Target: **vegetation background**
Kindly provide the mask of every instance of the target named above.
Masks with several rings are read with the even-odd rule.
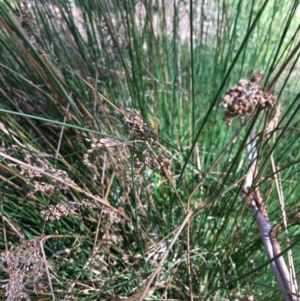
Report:
[[[256,223],[246,198],[240,196],[248,166],[245,150],[248,139],[255,128],[259,150],[257,182],[273,228],[282,229],[283,221],[278,193],[283,195],[291,249],[297,278],[300,273],[300,232],[298,223],[300,210],[299,163],[299,76],[300,10],[299,1],[267,0],[181,1],[177,0],[137,1],[80,0],[72,1],[4,1],[0,2],[0,130],[1,135],[0,188],[1,203],[0,270],[2,297],[11,300],[138,300],[154,272],[156,276],[147,291],[146,300],[282,300],[264,250]],[[264,70],[263,85],[267,88],[275,79],[274,94],[281,106],[281,114],[276,127],[268,139],[260,134],[273,117],[276,108],[267,112],[258,109],[248,118],[234,118],[228,128],[223,120],[224,111],[221,106],[226,90],[242,79],[249,79],[259,70]],[[278,231],[277,238],[286,259],[288,246],[284,231]],[[277,190],[270,158],[272,152],[282,185]],[[182,232],[178,231],[186,216],[188,220]],[[157,270],[160,259],[163,265]]]

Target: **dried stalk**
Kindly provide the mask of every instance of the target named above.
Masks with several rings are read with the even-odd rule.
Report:
[[[249,164],[251,165],[247,174],[244,186],[242,192],[243,197],[249,196],[249,205],[255,217],[259,229],[263,244],[269,260],[272,260],[271,265],[275,278],[284,300],[287,301],[294,301],[299,300],[300,296],[292,282],[293,278],[290,274],[283,257],[281,256],[274,260],[274,257],[281,253],[280,247],[275,236],[275,232],[271,227],[268,215],[259,192],[259,187],[255,187],[253,190],[249,190],[252,186],[254,178],[257,173],[257,152],[254,144],[255,140],[253,139],[252,143],[249,143],[246,150]]]

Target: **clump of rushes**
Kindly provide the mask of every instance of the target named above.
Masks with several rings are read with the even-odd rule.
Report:
[[[250,80],[242,79],[234,86],[226,91],[226,94],[223,100],[222,107],[226,110],[223,118],[228,126],[231,124],[231,119],[235,116],[243,117],[252,112],[258,106],[266,111],[272,108],[276,104],[276,100],[272,93],[264,90],[260,83],[262,78],[263,72],[262,70],[259,70]]]

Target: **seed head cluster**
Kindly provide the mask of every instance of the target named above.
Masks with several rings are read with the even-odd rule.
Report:
[[[140,174],[141,170],[146,166],[152,170],[156,170],[167,177],[172,176],[171,170],[171,166],[172,162],[163,155],[164,150],[162,146],[158,143],[156,139],[157,139],[150,126],[142,120],[137,110],[133,109],[128,109],[128,114],[125,115],[124,119],[124,123],[130,126],[134,134],[133,138],[138,144],[142,144],[146,149],[142,152],[142,161],[136,158],[135,165],[135,173]]]
[[[141,161],[137,158],[135,162],[135,170],[136,174],[139,174],[144,167],[147,167],[152,170],[157,170],[162,172],[163,174],[165,169],[170,176],[171,174],[171,160],[170,160],[166,158],[161,154],[157,154],[151,153],[149,149],[147,149],[142,153],[143,155],[143,160]]]
[[[124,117],[124,123],[130,126],[134,133],[134,138],[137,142],[141,142],[141,143],[145,142],[149,142],[153,147],[158,146],[159,146],[157,142],[156,143],[156,138],[153,132],[153,131],[149,125],[143,121],[139,114],[137,110],[133,109],[127,109],[127,113]]]
[[[84,201],[78,202],[72,202],[72,201],[54,205],[50,205],[48,209],[43,211],[41,211],[41,216],[47,220],[53,221],[61,218],[61,216],[73,215],[77,212],[76,211],[82,208],[92,208],[96,206],[91,203],[91,202],[83,200]]]
[[[28,1],[24,0],[26,1],[21,1],[21,6],[20,23],[21,27],[25,28],[23,29],[28,29],[33,23],[33,17],[31,13],[29,12],[29,8]]]
[[[116,214],[111,210],[107,207],[104,206],[99,203],[92,202],[89,200],[82,200],[81,202],[77,202],[71,201],[59,204],[54,205],[50,205],[48,209],[46,210],[41,211],[41,216],[47,220],[53,221],[56,220],[60,219],[62,216],[75,215],[77,210],[78,211],[83,208],[92,208],[92,209],[96,208],[101,209],[103,214],[112,217],[112,221],[117,222],[119,221]]]
[[[27,165],[12,163],[8,165],[16,169],[17,169],[27,182],[28,184],[32,184],[34,189],[27,195],[31,197],[34,193],[39,191],[44,192],[53,190],[57,189],[65,191],[69,189],[69,185],[76,186],[74,182],[68,175],[66,171],[54,168],[48,160],[49,155],[43,154],[34,153],[24,149],[20,149],[17,145],[11,148],[4,147],[0,149],[13,156],[17,156],[23,160],[27,163]],[[51,175],[51,184],[47,183],[45,175],[40,172],[47,173],[45,174]]]
[[[42,277],[44,277],[45,271],[44,259],[41,254],[39,239],[23,240],[20,245],[13,249],[0,253],[0,268],[10,276],[5,288],[6,294],[6,300],[10,301],[25,300],[31,301],[26,290],[26,286],[33,286],[36,294],[41,288],[39,284]]]
[[[123,121],[127,125],[129,125],[132,131],[132,136],[129,142],[121,142],[117,140],[109,138],[92,138],[90,149],[84,154],[83,163],[88,166],[93,166],[89,158],[92,153],[97,149],[101,149],[108,150],[112,148],[128,146],[131,149],[130,145],[133,141],[145,149],[140,154],[136,153],[135,167],[135,173],[136,175],[140,174],[144,167],[148,167],[149,169],[159,171],[163,175],[171,176],[171,166],[172,162],[163,155],[164,149],[158,142],[157,138],[152,129],[140,116],[137,110],[133,109],[127,109],[127,113],[125,113]],[[141,148],[136,147],[136,152]],[[142,159],[138,158],[139,154]]]
[[[226,91],[226,94],[223,100],[222,107],[226,110],[223,118],[228,126],[231,124],[232,117],[236,116],[243,117],[252,112],[258,106],[262,109],[267,111],[275,105],[276,101],[275,97],[269,91],[264,91],[260,83],[263,75],[263,71],[258,71],[250,80],[242,79],[234,86]]]
[[[91,139],[86,139],[90,141],[91,141],[90,149],[88,149],[86,153],[83,156],[83,164],[88,166],[90,167],[93,165],[89,158],[92,153],[97,149],[103,149],[108,150],[111,148],[124,146],[124,143],[119,141],[115,139],[107,138],[100,138],[98,139],[94,137],[90,140]]]

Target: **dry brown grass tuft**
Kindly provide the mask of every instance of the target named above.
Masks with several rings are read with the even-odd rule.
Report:
[[[50,205],[46,210],[42,210],[40,214],[47,221],[51,222],[71,215],[76,217],[81,210],[86,208],[94,210],[99,219],[103,218],[105,230],[100,225],[96,226],[101,237],[95,236],[94,249],[90,258],[83,269],[91,268],[91,273],[98,276],[92,278],[100,287],[104,285],[102,273],[106,275],[110,272],[104,269],[103,262],[104,258],[99,262],[97,252],[104,253],[109,253],[111,249],[120,251],[129,271],[135,271],[140,259],[133,254],[127,252],[121,247],[124,243],[119,233],[118,223],[120,219],[117,215],[118,211],[109,205],[105,206],[103,198],[85,193],[87,197],[79,202],[70,200],[57,204]],[[147,167],[154,171],[158,171],[169,179],[171,175],[171,161],[162,154],[165,150],[159,143],[156,136],[150,126],[144,122],[136,110],[129,110],[124,115],[124,123],[130,126],[131,131],[130,138],[125,143],[111,138],[91,138],[91,147],[84,156],[83,163],[93,167],[95,162],[91,162],[89,156],[96,150],[109,153],[115,160],[125,160],[134,154],[135,158],[134,172],[138,176],[143,168]],[[69,190],[75,188],[82,193],[85,194],[70,177],[66,171],[56,168],[52,156],[39,152],[35,149],[26,147],[21,143],[17,134],[12,132],[15,145],[3,144],[0,150],[5,161],[6,167],[10,169],[10,173],[18,176],[30,192],[26,195],[33,199],[36,192],[42,193]],[[15,249],[8,250],[0,255],[2,270],[7,273],[9,279],[5,289],[8,300],[29,300],[29,292],[50,294],[51,290],[45,281],[46,259],[41,256],[41,245],[45,242],[38,239],[26,241],[21,241],[20,245]],[[2,131],[6,136],[9,134],[5,127],[1,127]],[[134,260],[125,260],[133,256]],[[120,147],[122,152],[115,151]],[[146,241],[149,238],[144,233]],[[68,297],[64,300],[74,300]],[[44,288],[40,287],[43,282]],[[139,198],[139,191],[136,196]],[[48,282],[52,280],[50,276]]]

